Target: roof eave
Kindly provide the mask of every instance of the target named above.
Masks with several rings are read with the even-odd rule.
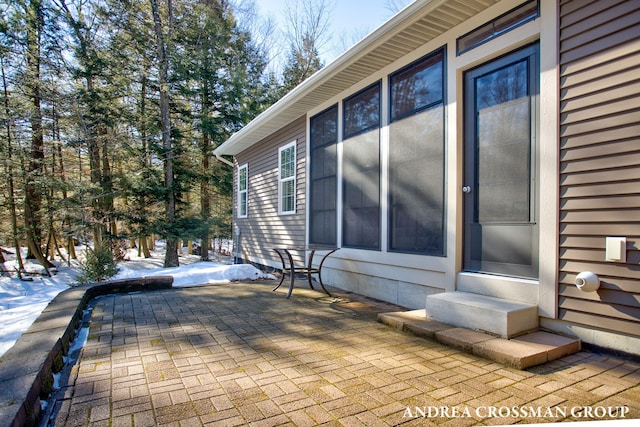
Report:
[[[335,95],[324,95],[314,96],[313,91],[321,89],[324,84],[333,79],[337,82],[339,75],[347,70],[359,60],[393,38],[396,34],[412,25],[441,6],[448,3],[466,3],[466,0],[417,0],[406,7],[337,58],[296,87],[258,116],[213,151],[216,156],[227,155],[234,156],[249,148],[314,108],[332,98]],[[369,75],[383,68],[387,65],[376,62],[372,64],[367,64]],[[468,2],[481,4],[483,8],[499,0],[471,0]],[[355,83],[349,83],[345,80],[336,83],[340,91],[346,90]]]

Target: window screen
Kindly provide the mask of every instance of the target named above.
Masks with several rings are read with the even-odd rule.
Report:
[[[344,110],[343,175],[343,197],[344,201],[343,224],[343,246],[367,249],[380,249],[380,89],[380,84],[377,83],[345,100],[343,106]]]
[[[440,50],[412,64],[390,76],[390,91],[391,113],[389,160],[389,250],[399,252],[444,255],[444,109],[443,96],[444,90],[443,65],[444,51]]]
[[[337,245],[337,162],[338,114],[338,107],[335,105],[310,119],[310,231],[309,240],[311,244]]]

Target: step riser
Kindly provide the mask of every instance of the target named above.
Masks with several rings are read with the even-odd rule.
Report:
[[[487,332],[503,338],[512,338],[538,328],[539,323],[537,306],[522,303],[503,300],[497,298],[461,292],[452,292],[433,295],[428,296],[426,300],[426,312],[429,317],[437,321],[473,330]]]

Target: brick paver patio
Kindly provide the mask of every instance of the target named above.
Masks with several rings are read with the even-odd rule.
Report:
[[[585,351],[526,371],[515,370],[384,326],[376,321],[375,313],[399,309],[338,291],[339,300],[299,287],[288,301],[284,292],[270,292],[273,284],[256,282],[186,288],[102,297],[95,301],[88,341],[74,370],[61,408],[55,420],[55,426],[95,425],[99,426],[212,425],[299,426],[332,425],[364,426],[410,425],[462,426],[621,418],[640,419],[640,362]]]

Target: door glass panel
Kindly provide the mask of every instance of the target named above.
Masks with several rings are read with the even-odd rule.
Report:
[[[538,77],[538,45],[531,45],[465,72],[465,131],[464,250],[464,269],[470,271],[533,278],[538,277],[538,245],[537,199],[539,190],[536,177],[536,145]]]
[[[528,222],[530,218],[530,105],[527,83],[527,61],[521,61],[476,79],[477,143],[477,174],[476,221],[485,223],[492,222]]]

